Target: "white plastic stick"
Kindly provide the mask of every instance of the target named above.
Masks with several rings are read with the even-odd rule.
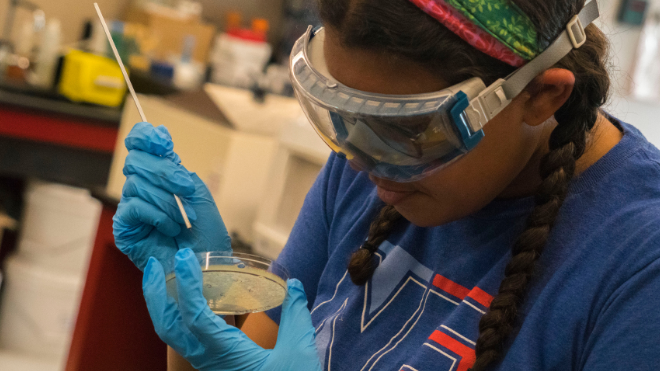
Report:
[[[148,122],[143,111],[136,94],[126,70],[117,49],[107,25],[99,7],[97,3],[94,3],[94,6],[113,52],[123,74],[125,81],[134,101],[143,122]],[[192,229],[192,226],[186,212],[180,199],[177,195],[173,195],[184,220],[185,224],[188,229]]]
[[[191,229],[192,227],[191,223],[183,206],[182,202],[178,196],[174,194],[174,197],[181,213],[185,223],[187,229]]]
[[[139,102],[129,77],[119,54],[108,27],[97,3],[94,3],[95,8],[101,23],[113,52],[122,72],[127,85],[130,92],[143,122],[148,122]]]

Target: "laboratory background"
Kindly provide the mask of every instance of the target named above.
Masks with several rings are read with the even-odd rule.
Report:
[[[91,0],[0,0],[0,371],[166,370],[166,345],[155,335],[141,292],[141,272],[113,245],[112,222],[125,180],[122,169],[127,152],[122,141],[141,116],[128,90]],[[96,0],[108,23],[112,39],[128,71],[147,121],[168,128],[185,167],[197,173],[209,188],[232,237],[232,249],[275,259],[285,244],[306,195],[330,152],[307,122],[290,86],[287,62],[293,43],[309,25],[318,25],[314,0]],[[610,70],[614,79],[613,91],[606,109],[617,117],[638,127],[652,143],[660,145],[660,0],[599,0],[602,15],[597,23],[612,41]]]

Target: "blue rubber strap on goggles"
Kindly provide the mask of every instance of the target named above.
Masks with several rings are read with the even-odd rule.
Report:
[[[336,135],[338,142],[345,142],[348,137],[348,132],[343,122],[343,118],[338,114],[334,112],[329,112],[330,116]]]
[[[481,140],[484,136],[483,130],[480,130],[474,133],[471,133],[464,111],[471,104],[468,97],[464,92],[460,91],[455,96],[457,101],[450,110],[449,114],[455,126],[459,132],[463,143],[468,151],[474,148]]]

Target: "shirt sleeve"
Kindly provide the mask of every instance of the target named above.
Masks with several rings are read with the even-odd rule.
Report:
[[[634,370],[638,371],[657,370],[660,363],[660,259],[655,259],[642,269],[636,273],[615,291],[600,314],[595,326],[588,339],[583,371],[623,371]]]
[[[303,206],[295,223],[286,245],[276,261],[287,269],[291,278],[295,278],[301,281],[306,293],[310,310],[314,302],[320,277],[328,261],[328,244],[329,226],[332,219],[334,202],[337,186],[341,176],[343,165],[337,159],[335,153],[331,155],[306,197]],[[281,307],[266,312],[270,318],[279,323]]]

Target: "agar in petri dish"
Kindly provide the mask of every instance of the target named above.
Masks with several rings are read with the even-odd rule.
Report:
[[[209,306],[214,313],[222,315],[236,315],[266,311],[281,305],[286,295],[288,274],[285,269],[269,259],[250,254],[221,252],[205,252],[196,254],[203,272],[203,295],[206,299]],[[178,300],[176,280],[173,267],[166,276],[166,284],[168,295]]]

